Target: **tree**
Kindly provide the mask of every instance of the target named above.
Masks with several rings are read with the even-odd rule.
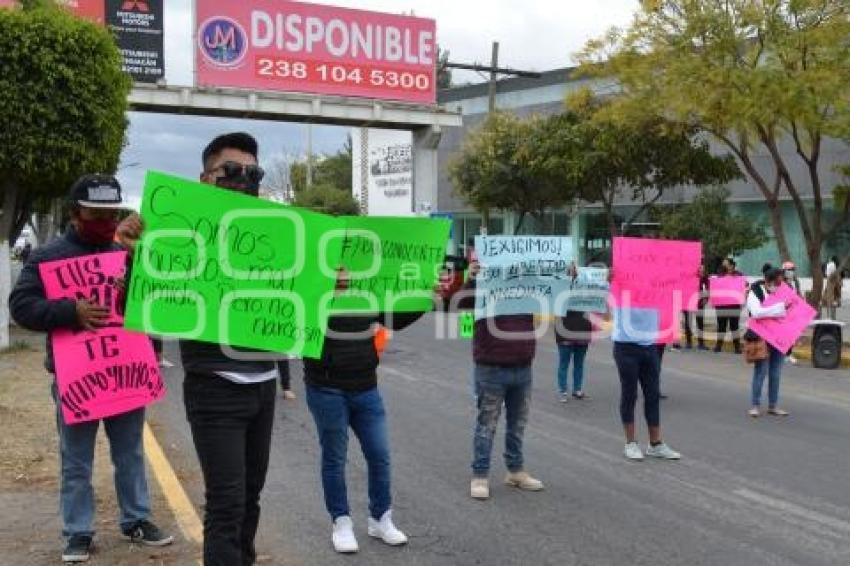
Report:
[[[14,241],[31,217],[37,199],[60,196],[82,173],[115,171],[123,144],[127,123],[125,115],[131,79],[121,71],[121,56],[110,33],[104,28],[75,17],[45,2],[28,0],[20,10],[0,10],[0,122],[0,184],[3,202],[0,217],[0,347],[8,345],[7,311],[6,302],[10,286],[8,257],[9,243]]]
[[[455,191],[484,216],[486,225],[490,209],[513,210],[518,214],[515,232],[521,228],[524,218],[529,214],[540,219],[546,210],[563,205],[572,200],[563,179],[559,178],[550,156],[540,150],[552,124],[547,119],[536,117],[521,119],[507,112],[495,112],[490,114],[484,123],[466,138],[460,152],[449,164],[449,172]]]
[[[313,210],[327,214],[336,215],[358,215],[360,211],[359,204],[350,192],[341,191],[336,187],[325,184],[317,184],[296,194],[294,204],[296,206]]]
[[[703,189],[691,203],[658,210],[655,217],[660,223],[662,237],[672,239],[702,241],[705,262],[711,271],[716,270],[723,258],[735,255],[745,250],[758,248],[769,240],[764,226],[753,224],[748,218],[730,213],[727,203],[730,191],[724,188]]]
[[[713,137],[732,152],[760,192],[768,208],[781,259],[791,260],[781,213],[782,197],[790,198],[798,217],[814,281],[813,302],[819,302],[822,285],[820,262],[823,242],[848,219],[847,208],[830,223],[824,222],[824,207],[830,188],[823,185],[820,159],[825,138],[846,134],[850,125],[850,4],[845,0],[645,0],[628,30],[612,30],[603,38],[590,42],[579,58],[590,73],[614,78],[624,95],[611,114],[625,121],[649,113],[688,123]],[[804,167],[805,179],[794,178],[791,173],[794,160]],[[769,167],[760,167],[754,156],[758,150],[767,156]],[[790,156],[782,152],[782,143],[792,147]],[[811,201],[804,200],[804,189],[811,191]]]
[[[612,238],[622,232],[615,220],[614,207],[626,192],[630,192],[631,200],[640,204],[635,212],[624,223],[627,227],[660,200],[666,190],[683,185],[703,186],[725,183],[741,175],[731,156],[714,156],[705,141],[698,138],[694,129],[665,119],[657,115],[647,115],[638,120],[627,122],[612,120],[606,112],[612,101],[597,99],[589,90],[581,90],[566,100],[567,112],[552,118],[540,152],[559,164],[561,175],[573,187],[569,190],[586,202],[602,204]]]
[[[331,155],[318,157],[312,156],[312,182],[316,185],[328,185],[350,193],[352,189],[352,141],[350,135],[341,150]],[[307,159],[291,163],[289,177],[293,192],[297,195],[307,188]]]

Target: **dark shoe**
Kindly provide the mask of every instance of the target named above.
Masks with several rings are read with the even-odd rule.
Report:
[[[693,350],[693,345],[691,343],[687,343],[685,347],[686,350]]]
[[[168,545],[173,542],[173,536],[164,534],[156,525],[146,520],[142,520],[126,528],[122,529],[123,534],[127,537],[134,543],[140,543],[149,546],[159,547]]]
[[[70,537],[62,554],[62,558],[63,562],[70,563],[85,562],[89,560],[92,543],[92,537],[79,535],[75,535]]]
[[[709,351],[709,347],[708,349],[704,344],[700,344],[698,347],[698,350],[703,351]]]
[[[659,397],[661,398],[659,399],[665,400],[663,399],[668,399],[668,395],[664,394],[665,393],[660,393]]]

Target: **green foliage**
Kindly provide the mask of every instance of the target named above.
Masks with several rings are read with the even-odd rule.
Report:
[[[475,208],[485,214],[492,209],[513,210],[519,214],[519,224],[527,214],[540,216],[548,209],[561,206],[573,200],[557,168],[558,162],[542,150],[552,127],[552,121],[538,117],[521,119],[511,113],[497,112],[490,115],[484,123],[467,137],[460,152],[449,164],[449,173],[456,192]]]
[[[661,225],[661,235],[665,238],[672,239],[702,241],[705,261],[708,266],[715,266],[724,258],[739,254],[743,251],[760,247],[769,240],[764,226],[755,224],[748,218],[730,213],[726,202],[731,192],[723,188],[703,189],[691,203],[674,207],[666,207],[657,211],[656,216]]]
[[[121,56],[108,30],[54,8],[37,6],[38,2],[28,2],[25,10],[0,10],[0,101],[0,177],[3,181],[4,203],[14,202],[15,211],[4,205],[4,216],[13,212],[16,217],[26,217],[34,201],[43,196],[56,196],[64,193],[75,178],[86,172],[114,172],[123,146],[126,127],[127,97],[132,80],[121,71]],[[12,231],[0,235],[14,239],[16,227],[6,219],[1,224]]]
[[[314,185],[326,185],[334,187],[343,192],[350,193],[352,189],[352,152],[351,139],[349,138],[344,147],[335,154],[318,159],[314,155],[313,162],[312,181]],[[307,162],[306,160],[293,163],[290,168],[290,180],[293,190],[296,195],[303,191],[307,188]]]
[[[589,43],[579,57],[587,73],[615,81],[622,94],[609,110],[610,117],[622,121],[642,120],[646,115],[662,115],[674,121],[686,123],[712,135],[732,151],[767,203],[781,258],[791,259],[778,202],[789,197],[795,206],[814,277],[815,301],[819,298],[821,285],[820,260],[824,240],[848,218],[846,213],[829,226],[823,219],[824,205],[834,187],[824,186],[819,163],[825,137],[846,137],[850,127],[850,3],[846,0],[644,0],[629,29],[613,29],[605,36]],[[790,175],[795,159],[807,175],[803,181]],[[768,156],[767,167],[756,165],[755,151]],[[805,198],[802,187],[811,188],[813,199]],[[782,151],[783,143],[790,142],[793,152]]]
[[[550,118],[541,150],[561,172],[560,176],[572,186],[571,192],[586,202],[603,204],[612,236],[619,232],[614,219],[614,204],[625,196],[641,206],[628,223],[652,206],[668,188],[685,185],[702,186],[725,183],[741,175],[731,156],[713,156],[706,141],[697,137],[694,128],[653,115],[626,122],[611,119],[607,112],[612,102],[598,100],[588,91],[580,91],[566,101],[567,113]]]
[[[296,193],[294,205],[300,207],[332,215],[358,215],[360,211],[359,205],[350,192],[345,192],[334,186],[326,184],[314,184],[309,188]]]

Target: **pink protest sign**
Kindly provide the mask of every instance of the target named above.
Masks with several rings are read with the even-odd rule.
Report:
[[[741,276],[717,276],[709,278],[709,301],[712,306],[722,307],[725,306],[739,306],[745,304],[745,295],[747,283],[745,277]]]
[[[781,303],[786,301],[786,316],[779,318],[750,318],[747,325],[749,329],[753,331],[778,350],[782,352],[788,352],[794,345],[805,329],[817,315],[816,311],[788,285],[783,284],[777,291],[769,295],[762,304],[766,307]]]
[[[698,300],[699,288],[699,277],[698,272],[702,257],[701,242],[692,242],[638,238],[614,237],[613,250],[613,279],[611,285],[612,298],[616,306],[658,309],[659,330],[658,343],[670,343],[678,340],[680,333],[679,313],[686,309],[690,302]]]
[[[144,335],[123,330],[123,306],[116,281],[125,271],[126,252],[110,252],[39,264],[40,274],[48,299],[83,299],[110,308],[111,314],[106,326],[95,331],[56,330],[51,335],[59,398],[65,423],[71,424],[100,419],[124,413],[147,405],[163,397],[165,389],[150,339]]]
[[[196,0],[196,69],[198,86],[221,86],[397,100],[432,104],[436,102],[436,23],[432,19],[374,12],[284,0]]]

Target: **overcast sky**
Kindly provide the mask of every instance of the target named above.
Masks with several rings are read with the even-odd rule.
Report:
[[[451,60],[458,62],[489,62],[492,40],[500,41],[500,66],[540,71],[573,65],[571,55],[582,47],[587,40],[600,35],[612,25],[626,26],[639,0],[317,0],[317,3],[395,13],[410,12],[436,20],[438,43],[451,52]],[[127,147],[123,155],[119,176],[130,198],[138,202],[145,170],[157,169],[196,179],[200,169],[200,153],[206,143],[217,134],[238,129],[253,133],[260,141],[261,161],[267,167],[281,154],[304,154],[306,142],[305,126],[298,124],[131,113]],[[167,0],[165,18],[165,51],[166,81],[172,85],[192,85],[192,18],[189,0]],[[314,152],[331,154],[342,146],[349,128],[313,127]],[[472,73],[455,74],[455,80],[477,82],[484,80]]]

